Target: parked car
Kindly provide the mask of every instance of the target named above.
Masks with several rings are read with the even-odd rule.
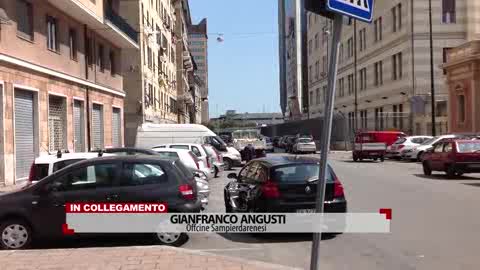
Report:
[[[97,158],[81,161],[56,172],[33,184],[28,185],[14,192],[0,194],[0,247],[6,249],[20,249],[28,247],[33,239],[44,238],[51,239],[63,236],[62,225],[66,223],[65,203],[72,202],[77,203],[81,202],[98,203],[115,200],[116,203],[137,202],[167,203],[169,212],[189,212],[196,213],[200,212],[201,206],[194,178],[186,178],[178,165],[179,161],[163,160],[153,156],[117,156]],[[179,247],[189,239],[185,233],[156,233],[151,236],[160,243]]]
[[[375,161],[379,159],[383,162],[386,154],[387,147],[391,145],[400,138],[407,136],[403,132],[391,131],[368,131],[364,132],[358,132],[355,136],[354,149],[352,153],[354,162],[365,159],[372,159]]]
[[[274,152],[274,148],[272,139],[269,137],[264,137],[264,138],[266,142],[266,151],[271,153]]]
[[[223,155],[212,146],[210,145],[203,145],[208,154],[210,154],[213,158],[213,162],[215,173],[214,177],[218,177],[218,175],[219,173],[224,171],[225,165],[224,161],[223,160]]]
[[[287,137],[288,136],[283,136],[279,139],[278,146],[278,147],[284,149],[285,147],[285,141]]]
[[[207,175],[208,180],[210,180],[206,171],[208,171],[211,169],[206,168],[204,163],[191,151],[186,149],[181,149],[161,147],[151,149],[156,152],[160,157],[168,159],[178,159],[189,169],[193,172],[199,170],[203,172]]]
[[[206,151],[205,146],[200,144],[186,143],[176,143],[172,144],[164,144],[155,146],[154,148],[168,148],[181,149],[188,150],[194,153],[202,162],[205,168],[205,169],[198,168],[203,171],[204,171],[209,179],[213,178],[215,174],[215,169],[213,163],[213,161],[214,157]]]
[[[319,171],[319,158],[307,157],[277,156],[254,160],[248,163],[238,174],[232,173],[227,176],[233,180],[228,183],[224,189],[224,199],[226,212],[259,212],[263,213],[270,212],[308,212],[313,213],[315,210],[317,184]],[[342,184],[330,166],[328,166],[324,208],[325,212],[332,212],[345,213],[347,210],[347,205]]]
[[[390,146],[388,148],[386,153],[386,157],[391,158],[401,158],[402,152],[410,150],[420,145],[424,142],[429,140],[433,138],[432,136],[408,136],[406,137],[401,137]]]
[[[433,148],[428,150],[424,155],[422,163],[423,169],[425,175],[431,175],[433,171],[441,171],[445,172],[448,178],[452,178],[463,175],[465,173],[476,173],[480,172],[480,140],[448,138],[447,139],[443,139],[433,144]]]
[[[295,153],[316,153],[316,145],[313,139],[307,138],[297,138],[294,145],[293,146],[292,152]]]
[[[426,141],[410,150],[406,150],[402,152],[402,158],[405,159],[415,161],[415,160],[420,161],[422,161],[424,153],[430,149],[432,148],[433,144],[434,144],[441,140],[449,138],[453,138],[457,137],[457,135],[449,134],[447,135],[437,136],[431,139]]]
[[[77,162],[85,160],[99,157],[99,153],[90,152],[74,153],[67,153],[59,152],[54,155],[43,155],[36,158],[30,167],[30,171],[28,181],[35,182],[40,180],[52,174],[57,171]],[[106,156],[111,154],[105,154]]]

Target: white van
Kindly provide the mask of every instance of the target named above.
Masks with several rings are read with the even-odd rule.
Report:
[[[205,126],[197,124],[155,124],[147,123],[138,128],[137,133],[135,147],[142,148],[151,149],[159,145],[177,143],[186,143],[209,144],[216,148],[218,151],[222,152],[226,169],[230,169],[235,166],[241,166],[241,155],[237,150],[232,147],[227,147],[227,144],[218,136],[212,131]]]

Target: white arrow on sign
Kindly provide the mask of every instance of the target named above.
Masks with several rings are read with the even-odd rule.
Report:
[[[370,11],[369,7],[368,0],[335,0],[342,3],[353,7],[359,9],[369,12]]]

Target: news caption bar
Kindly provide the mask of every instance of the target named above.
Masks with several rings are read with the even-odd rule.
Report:
[[[377,212],[371,213],[325,213],[321,214],[311,213],[250,213],[246,214],[240,213],[167,213],[167,204],[142,204],[83,203],[79,204],[66,204],[66,223],[63,228],[65,234],[82,233],[158,233],[162,232],[177,233],[297,233],[390,233],[392,214],[391,209],[381,209]]]

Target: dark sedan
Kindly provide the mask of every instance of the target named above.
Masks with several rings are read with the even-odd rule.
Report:
[[[133,202],[150,203],[167,203],[169,212],[200,212],[201,204],[193,175],[187,171],[179,161],[163,160],[157,157],[136,155],[137,156],[121,156],[96,158],[78,162],[54,173],[33,184],[27,186],[19,191],[0,195],[0,247],[7,249],[19,249],[27,247],[32,240],[39,237],[49,239],[63,236],[62,226],[66,222],[65,203],[94,203],[110,202],[115,203],[129,203]],[[154,235],[154,239],[161,243],[176,246],[182,245],[188,239],[186,234],[180,233],[159,233]]]
[[[250,162],[240,171],[238,176],[234,173],[229,174],[228,177],[235,180],[228,183],[224,190],[224,197],[226,212],[292,212],[313,213],[315,208],[319,170],[319,159],[311,157],[277,156],[253,160]],[[336,213],[343,213],[347,211],[347,203],[342,185],[332,168],[328,165],[324,210],[325,212]]]

